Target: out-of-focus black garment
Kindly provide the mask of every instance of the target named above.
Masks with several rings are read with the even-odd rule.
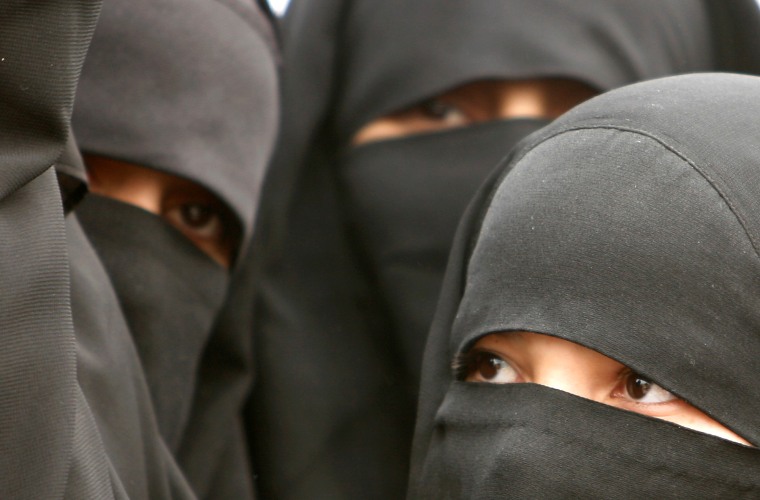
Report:
[[[159,453],[152,469],[139,469],[143,445],[159,447],[163,444],[154,428],[140,426],[153,418],[152,408],[139,408],[140,401],[149,402],[143,380],[142,395],[119,391],[132,382],[120,377],[131,372],[138,383],[142,381],[139,363],[128,343],[124,351],[109,328],[84,332],[79,329],[78,305],[89,306],[79,301],[80,274],[92,268],[82,247],[68,244],[77,237],[76,229],[64,222],[62,201],[68,201],[71,191],[58,182],[52,167],[72,163],[73,154],[59,160],[69,135],[69,123],[76,82],[100,7],[98,1],[35,2],[7,1],[0,8],[0,172],[0,274],[4,283],[0,294],[2,402],[0,406],[0,497],[13,499],[104,498],[170,498],[169,491],[157,486],[162,477],[164,486],[169,483]],[[110,365],[99,381],[120,389],[111,394],[89,384],[90,369],[110,359],[112,353],[120,365]],[[106,401],[115,399],[120,402],[119,429],[107,426],[99,410]],[[108,431],[140,436],[140,442],[111,448]],[[97,349],[88,359],[83,353],[95,338],[111,346],[108,354]],[[77,179],[79,170],[62,167],[62,174]],[[183,483],[180,477],[171,497],[179,499]]]
[[[558,390],[532,384],[493,385],[456,381],[452,368],[454,355],[468,350],[478,338],[493,332],[530,331],[555,336],[591,348],[621,363],[684,400],[755,445],[760,444],[760,385],[755,374],[760,348],[758,304],[760,276],[760,166],[756,138],[760,131],[760,78],[746,75],[697,74],[653,80],[616,90],[578,106],[515,149],[478,193],[458,230],[426,352],[412,464],[410,498],[756,498],[760,493],[760,450],[674,424],[590,401]]]
[[[243,268],[239,269],[233,277],[222,310],[218,313],[213,330],[201,359],[193,403],[183,439],[178,452],[178,460],[200,496],[206,498],[238,500],[250,497],[253,483],[250,473],[250,459],[243,428],[242,407],[250,391],[252,381],[251,330],[252,320],[253,274],[246,269],[254,261],[246,260]]]
[[[474,127],[377,142],[352,149],[348,145],[353,134],[365,123],[471,81],[558,77],[576,80],[602,91],[638,80],[719,67],[716,31],[702,2],[612,2],[490,1],[453,3],[295,0],[284,18],[283,123],[279,145],[267,184],[260,228],[266,269],[261,282],[254,339],[258,374],[249,419],[260,491],[273,498],[298,498],[317,494],[329,498],[393,498],[403,495],[407,472],[407,457],[423,347],[457,220],[476,188],[513,142],[542,125],[528,120],[506,120]]]
[[[2,384],[0,411],[0,496],[7,498],[72,498],[79,494],[110,493],[110,480],[101,462],[103,455],[87,405],[81,396],[76,377],[76,354],[69,299],[69,280],[61,197],[52,167],[65,145],[76,77],[98,12],[98,3],[76,1],[42,4],[9,0],[0,7],[0,189],[0,275],[3,285],[0,291],[0,376]]]
[[[82,74],[72,125],[83,152],[146,167],[194,181],[213,193],[232,210],[242,229],[240,253],[248,250],[264,168],[270,157],[277,126],[278,103],[274,39],[268,19],[255,4],[244,0],[106,0]],[[161,434],[200,498],[246,498],[253,495],[240,413],[250,378],[250,327],[241,326],[251,309],[239,313],[223,306],[231,284],[233,296],[249,294],[237,279],[161,218],[124,202],[90,195],[77,208],[75,212],[104,265],[118,297],[144,369]]]
[[[99,434],[98,440],[106,452],[98,466],[106,469],[112,477],[117,498],[151,498],[166,499],[195,497],[159,431],[144,371],[131,335],[110,280],[94,249],[81,228],[74,212],[66,217],[66,232],[71,268],[71,304],[76,340],[79,384]]]
[[[64,213],[67,214],[79,203],[88,191],[87,184],[87,173],[76,141],[72,133],[70,133],[65,147],[61,155],[55,163],[55,169],[57,176],[64,208]]]

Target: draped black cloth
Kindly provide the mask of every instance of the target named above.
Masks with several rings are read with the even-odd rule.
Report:
[[[195,497],[159,431],[154,407],[152,403],[143,367],[110,279],[73,212],[66,217],[66,234],[71,266],[71,305],[76,336],[77,371],[80,388],[98,431],[98,441],[105,453],[93,461],[111,476],[116,498],[155,498],[162,499]],[[72,498],[91,498],[85,495]]]
[[[98,3],[77,1],[43,4],[9,0],[0,7],[0,181],[0,274],[4,283],[0,292],[2,404],[0,408],[0,439],[1,459],[0,496],[11,498],[73,498],[80,494],[109,493],[110,481],[97,462],[102,450],[76,380],[76,348],[69,301],[69,279],[62,206],[55,175],[51,168],[65,146],[76,79],[98,11]]]
[[[451,366],[454,354],[467,350],[477,338],[492,332],[531,331],[551,335],[589,347],[624,364],[683,399],[757,446],[760,442],[756,361],[760,351],[758,304],[760,221],[760,167],[755,139],[760,131],[760,78],[740,75],[700,74],[660,79],[609,92],[575,108],[516,148],[479,192],[460,225],[426,352],[412,467],[410,498],[491,498],[495,497],[586,498],[751,498],[760,494],[760,451],[671,423],[609,407],[556,390],[531,384],[486,385],[456,381]]]
[[[61,155],[55,163],[55,169],[58,179],[65,213],[68,214],[82,199],[88,191],[87,182],[88,184],[87,173],[79,149],[73,134],[70,133],[66,145]]]
[[[105,3],[82,74],[72,123],[81,151],[156,169],[195,181],[210,190],[228,204],[243,225],[246,239],[250,238],[265,164],[269,159],[277,124],[276,72],[273,35],[268,20],[257,6],[245,0],[195,0],[191,3],[168,0],[136,2],[111,0]]]
[[[191,180],[212,192],[231,209],[241,226],[243,238],[238,253],[245,253],[251,238],[264,168],[271,154],[278,121],[278,102],[274,38],[269,20],[256,4],[243,0],[108,0],[104,6],[82,74],[72,125],[82,152],[139,165]],[[77,217],[100,257],[113,286],[136,347],[150,393],[158,427],[170,454],[175,457],[198,497],[244,499],[253,495],[240,411],[251,380],[250,309],[224,303],[252,302],[242,258],[229,273],[160,217],[128,204],[98,196],[88,196],[76,209]]]
[[[471,2],[295,0],[283,23],[283,124],[273,167],[267,181],[259,235],[266,266],[260,287],[255,336],[257,379],[249,420],[259,487],[270,498],[402,497],[407,474],[407,459],[423,348],[456,225],[471,195],[508,149],[498,138],[515,142],[546,123],[538,120],[507,120],[461,129],[383,141],[352,148],[349,140],[361,126],[378,117],[418,103],[441,92],[473,81],[536,78],[573,78],[601,91],[636,81],[677,73],[716,69],[725,48],[718,40],[736,41],[729,29],[718,36],[712,14],[702,2],[627,2],[485,1]]]
[[[0,6],[0,129],[0,199],[1,250],[0,269],[4,284],[0,293],[3,394],[0,440],[2,455],[0,494],[3,498],[148,498],[180,498],[183,482],[180,476],[170,489],[161,489],[171,481],[159,452],[151,470],[139,470],[139,462],[150,453],[142,449],[143,441],[160,448],[160,437],[138,423],[144,416],[149,425],[153,410],[141,411],[139,401],[148,401],[137,358],[117,351],[119,366],[111,366],[100,381],[121,388],[132,381],[119,378],[125,372],[132,372],[145,397],[125,392],[112,395],[96,390],[88,382],[89,370],[109,357],[99,350],[84,360],[85,336],[110,343],[116,339],[109,328],[83,333],[79,327],[78,307],[88,305],[78,301],[77,287],[82,284],[81,273],[91,269],[90,263],[80,267],[79,260],[88,258],[85,250],[69,243],[78,236],[69,219],[65,222],[61,194],[68,195],[65,185],[59,186],[52,166],[76,163],[76,154],[61,155],[69,135],[69,121],[76,82],[100,7],[99,2],[35,2],[9,1]],[[99,409],[110,397],[123,400],[120,431],[130,436],[138,433],[140,440],[126,448],[110,446],[108,431]],[[81,169],[73,167],[64,175],[81,180]],[[116,344],[110,352],[120,350]]]

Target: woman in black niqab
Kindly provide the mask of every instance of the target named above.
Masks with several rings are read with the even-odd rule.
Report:
[[[241,406],[250,382],[250,329],[234,324],[246,315],[229,311],[224,325],[215,328],[235,272],[243,265],[234,256],[245,252],[250,242],[263,172],[271,152],[277,125],[276,53],[269,20],[255,3],[241,0],[108,0],[104,6],[82,74],[72,124],[91,176],[91,194],[74,210],[113,284],[142,363],[161,435],[200,497],[209,498],[245,498],[251,495],[251,482],[240,421]],[[151,189],[129,191],[129,196],[159,198],[158,210],[113,195],[112,187],[122,194],[125,183],[141,186],[158,179]],[[199,243],[214,242],[220,234],[225,252],[210,254]],[[161,197],[151,197],[157,184]]]
[[[760,281],[760,172],[756,142],[760,129],[760,78],[725,74],[700,74],[655,80],[615,90],[579,106],[516,148],[474,199],[459,229],[427,348],[413,458],[410,498],[491,498],[495,496],[611,498],[747,498],[757,496],[760,434],[760,385],[755,374],[760,347],[757,285]],[[454,375],[451,363],[488,334],[526,331],[548,335],[583,346],[615,360],[693,406],[752,445],[746,446],[536,384],[485,384],[464,381]]]
[[[716,68],[716,37],[703,2],[555,2],[551,1],[405,2],[295,0],[284,23],[284,118],[279,145],[267,184],[260,236],[267,241],[255,340],[259,375],[252,403],[251,426],[261,491],[274,498],[295,498],[319,489],[329,498],[366,495],[366,484],[378,484],[377,498],[396,498],[404,491],[408,452],[423,348],[457,221],[475,190],[511,144],[549,122],[547,117],[515,118],[354,146],[355,134],[375,120],[422,104],[448,91],[471,83],[560,78],[599,92],[647,78]]]

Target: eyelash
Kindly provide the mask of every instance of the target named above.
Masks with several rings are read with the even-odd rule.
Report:
[[[494,353],[488,351],[477,349],[471,349],[466,352],[458,353],[455,357],[452,363],[452,369],[456,380],[464,381],[466,379],[482,356],[489,355],[503,360],[502,357]],[[505,359],[504,361],[508,363]]]
[[[466,352],[461,352],[456,355],[452,363],[452,371],[456,380],[463,381],[467,378],[470,368],[475,361],[475,350],[469,350]]]

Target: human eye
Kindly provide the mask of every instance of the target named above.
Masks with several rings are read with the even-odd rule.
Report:
[[[480,382],[496,384],[503,384],[514,383],[518,381],[519,375],[513,366],[499,355],[488,351],[474,349],[457,357],[454,366],[458,379],[470,382]]]
[[[225,267],[229,268],[236,247],[239,241],[239,232],[233,216],[218,202],[197,196],[188,196],[166,202],[162,210],[161,216],[171,225],[177,229],[197,247]]]
[[[434,120],[449,126],[466,125],[470,120],[466,113],[458,106],[441,98],[433,98],[427,100],[420,104],[419,109],[427,119]]]
[[[210,240],[217,239],[222,239],[224,230],[223,226],[221,213],[212,205],[199,202],[188,202],[173,207],[166,211],[165,216],[173,225],[192,239],[197,238]]]
[[[617,392],[624,398],[639,404],[653,404],[670,402],[679,399],[668,391],[644,377],[632,371],[624,375],[621,381],[620,386]]]

